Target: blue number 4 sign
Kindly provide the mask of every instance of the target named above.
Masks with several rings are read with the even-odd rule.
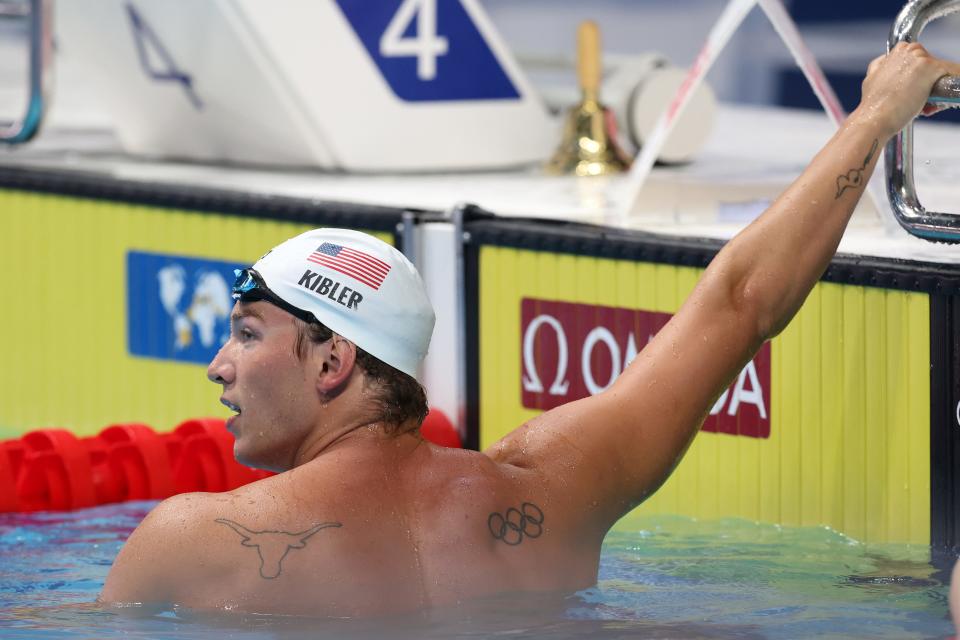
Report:
[[[337,0],[338,5],[395,95],[405,101],[445,101],[517,99],[519,94],[479,30],[459,0]]]

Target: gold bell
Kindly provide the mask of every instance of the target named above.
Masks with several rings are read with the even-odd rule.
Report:
[[[599,89],[601,74],[601,47],[599,29],[594,21],[585,21],[578,27],[577,42],[577,73],[582,92],[582,102],[568,111],[562,142],[546,167],[547,172],[554,174],[575,174],[579,176],[595,176],[623,172],[630,166],[630,160],[617,144],[615,138],[615,120],[612,112],[605,108],[599,101]]]

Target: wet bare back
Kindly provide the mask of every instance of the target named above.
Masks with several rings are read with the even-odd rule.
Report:
[[[168,500],[150,514],[141,529],[170,533],[161,539],[151,535],[151,550],[142,549],[136,532],[124,546],[117,564],[139,564],[138,571],[112,574],[101,597],[106,601],[140,602],[198,608],[324,616],[377,615],[411,611],[508,591],[572,591],[595,582],[602,533],[585,531],[578,518],[549,497],[552,488],[533,471],[495,462],[480,452],[444,449],[405,435],[383,448],[384,436],[377,436],[378,446],[343,447],[284,474],[223,494],[187,494]],[[137,563],[135,557],[142,552],[163,562]]]

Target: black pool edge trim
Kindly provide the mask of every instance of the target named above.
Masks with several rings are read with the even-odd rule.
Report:
[[[480,341],[479,322],[480,314],[479,287],[479,246],[467,243],[464,247],[464,284],[465,310],[474,309],[474,313],[465,313],[464,324],[466,347],[466,368],[465,411],[466,431],[465,448],[479,450],[480,446],[480,416],[479,379]]]
[[[404,212],[412,212],[422,217],[439,218],[439,213],[408,208],[355,204],[287,196],[267,195],[195,186],[140,181],[84,172],[31,167],[0,167],[0,188],[236,216],[391,232],[396,244]],[[466,242],[577,255],[705,268],[725,243],[720,240],[672,236],[572,222],[525,218],[499,218],[475,205],[466,205],[465,213]],[[960,266],[895,259],[845,255],[834,257],[821,279],[826,282],[941,294],[960,294]]]
[[[504,247],[581,256],[705,268],[725,244],[722,240],[663,235],[640,231],[615,229],[588,224],[540,220],[479,217],[465,224],[469,244]],[[838,254],[832,261],[821,278],[824,282],[946,295],[960,295],[960,266],[907,260]]]
[[[396,236],[405,211],[429,215],[429,212],[409,208],[365,205],[298,197],[271,195],[196,186],[141,181],[75,171],[14,167],[0,167],[0,189],[55,195],[114,202],[242,217],[390,232]]]
[[[960,363],[960,297],[933,295],[930,304],[930,404],[931,408],[930,431],[930,542],[934,557],[946,555],[948,561],[955,557],[960,547],[960,447],[960,428],[957,424],[956,409],[960,395],[958,370]]]

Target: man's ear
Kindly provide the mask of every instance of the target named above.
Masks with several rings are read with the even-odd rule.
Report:
[[[335,395],[340,388],[346,383],[352,373],[356,363],[356,346],[351,342],[334,333],[332,337],[328,342],[329,348],[323,350],[322,355],[323,360],[317,376],[317,390],[326,395]]]

